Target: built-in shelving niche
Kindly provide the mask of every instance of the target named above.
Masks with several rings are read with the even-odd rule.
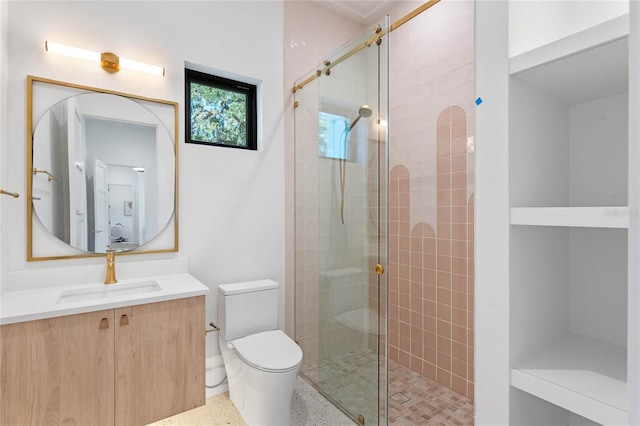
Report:
[[[627,232],[629,217],[627,197],[628,164],[628,17],[621,17],[511,59],[509,106],[511,231],[510,236],[510,338],[512,403],[512,424],[523,424],[523,414],[535,412],[540,419],[553,418],[554,424],[573,424],[576,416],[601,424],[627,424],[626,360],[627,348]]]

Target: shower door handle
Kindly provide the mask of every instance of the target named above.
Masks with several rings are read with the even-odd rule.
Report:
[[[380,263],[376,264],[374,269],[376,274],[380,276],[384,273],[384,268]]]

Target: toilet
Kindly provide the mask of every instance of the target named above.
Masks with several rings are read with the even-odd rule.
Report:
[[[281,426],[290,424],[290,414],[293,391],[302,360],[302,351],[296,343],[277,327],[278,309],[278,294],[279,284],[271,280],[256,281],[219,285],[217,312],[220,345],[228,380],[230,398],[248,425]]]

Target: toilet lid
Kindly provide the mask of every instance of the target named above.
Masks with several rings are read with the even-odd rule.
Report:
[[[237,355],[249,364],[261,370],[270,371],[285,371],[290,370],[298,366],[302,359],[302,352],[299,346],[281,330],[274,330],[254,334],[249,336],[234,340],[232,343]]]

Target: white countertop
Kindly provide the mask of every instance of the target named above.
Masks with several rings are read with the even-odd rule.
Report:
[[[0,325],[96,311],[107,309],[137,305],[190,297],[209,294],[209,288],[188,273],[175,274],[122,280],[115,284],[106,285],[101,283],[62,286],[18,291],[11,291],[4,293],[0,296]],[[104,290],[113,292],[107,297],[98,297],[76,301],[71,300],[59,302],[62,292],[81,292],[85,290],[100,293]],[[132,294],[118,294],[117,290],[134,287],[140,283],[147,283],[153,281],[159,283],[160,289]]]

